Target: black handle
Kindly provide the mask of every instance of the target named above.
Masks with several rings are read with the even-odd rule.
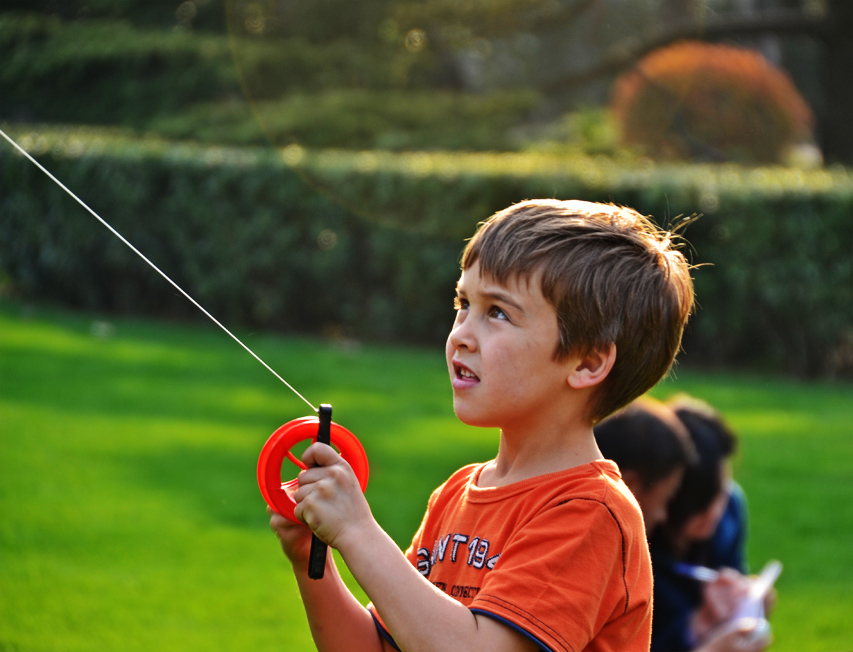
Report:
[[[312,579],[322,579],[324,575],[327,551],[327,544],[320,540],[316,535],[312,535],[312,540],[309,559],[308,577]],[[328,404],[321,404],[318,411],[319,417],[319,422],[317,438],[317,442],[331,445],[330,440],[330,431],[332,411],[332,406]]]

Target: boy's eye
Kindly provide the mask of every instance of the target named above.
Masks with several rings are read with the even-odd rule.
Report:
[[[469,306],[468,300],[458,296],[454,298],[454,309],[458,311],[461,310],[467,310]]]
[[[497,306],[492,306],[489,310],[489,316],[496,319],[509,320],[509,316],[507,314],[504,310]]]

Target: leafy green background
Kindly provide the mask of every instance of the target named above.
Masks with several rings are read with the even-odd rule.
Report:
[[[661,27],[656,1],[570,2],[580,13],[548,14],[561,3],[362,2],[245,0],[5,0],[0,11],[0,120],[30,151],[179,280],[312,401],[334,403],[336,418],[363,440],[372,464],[368,498],[379,521],[403,547],[416,527],[429,492],[460,464],[493,456],[496,434],[461,426],[452,415],[443,361],[437,348],[410,348],[404,342],[438,343],[446,331],[458,248],[478,220],[522,197],[558,195],[627,203],[666,222],[677,215],[705,214],[687,233],[695,254],[700,305],[677,374],[653,392],[689,391],[719,407],[742,437],[734,472],[750,497],[752,568],[772,558],[782,559],[774,650],[834,652],[851,649],[853,491],[850,382],[836,380],[853,370],[851,169],[802,160],[793,166],[662,165],[618,148],[618,134],[605,109],[608,79],[575,92],[559,80],[592,55],[615,56]],[[293,579],[270,531],[255,480],[256,457],[269,433],[307,408],[194,310],[51,183],[3,143],[0,149],[0,650],[313,649]],[[780,43],[783,58],[808,101],[820,109],[819,47],[795,37]],[[514,78],[502,79],[485,67],[482,88],[468,89],[453,64],[460,54],[500,54]],[[577,20],[589,6],[611,12],[596,24]],[[546,66],[523,58],[539,42]],[[777,3],[823,9],[827,2]],[[413,37],[424,28],[427,48]],[[778,376],[823,377],[809,382]]]

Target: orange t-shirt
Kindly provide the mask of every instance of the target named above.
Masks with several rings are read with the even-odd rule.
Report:
[[[405,555],[430,582],[477,613],[496,619],[537,642],[546,651],[649,651],[652,607],[652,577],[650,560],[640,508],[623,482],[614,462],[599,461],[500,487],[477,488],[476,483],[484,464],[472,465],[459,470],[432,494],[425,517]],[[384,630],[380,615],[373,611],[380,626]]]

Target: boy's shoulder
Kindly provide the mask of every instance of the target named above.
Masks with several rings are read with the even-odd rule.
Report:
[[[641,511],[634,497],[622,480],[617,465],[609,460],[599,460],[593,462],[550,473],[500,487],[478,487],[477,481],[486,463],[478,463],[465,466],[453,473],[448,480],[434,491],[430,503],[433,508],[447,507],[449,503],[459,502],[487,509],[491,507],[497,510],[507,509],[512,505],[520,504],[530,511],[539,511],[561,506],[573,501],[589,501],[602,505],[618,520],[641,521]]]
[[[601,460],[500,487],[477,487],[477,478],[485,464],[470,465],[457,471],[434,493],[434,500],[409,551],[410,559],[429,580],[469,607],[512,625],[538,639],[546,649],[584,649],[597,631],[602,632],[602,649],[648,649],[651,609],[651,569],[641,513],[612,461]],[[541,589],[544,577],[549,578],[548,592]]]

